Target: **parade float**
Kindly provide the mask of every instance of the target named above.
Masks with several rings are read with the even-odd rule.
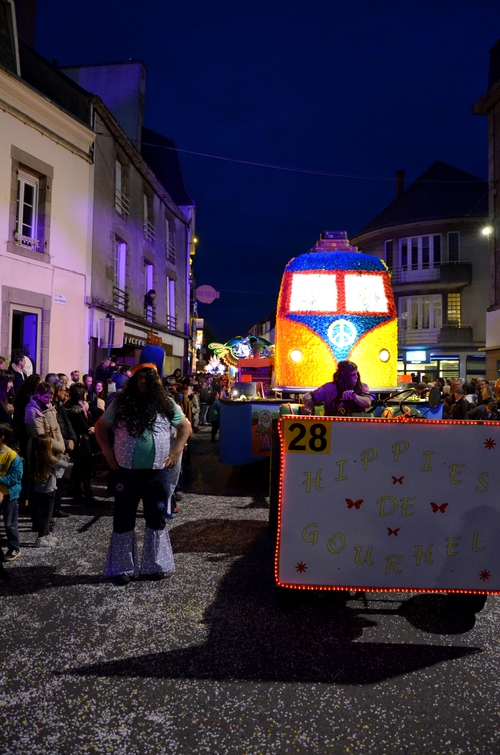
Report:
[[[382,261],[351,248],[343,232],[325,232],[311,252],[293,259],[285,269],[279,298],[276,327],[275,364],[276,389],[297,399],[283,410],[271,463],[270,526],[276,536],[275,577],[277,586],[291,590],[335,590],[348,597],[351,592],[446,592],[451,609],[474,613],[483,607],[488,593],[500,593],[500,553],[495,543],[500,519],[500,502],[496,493],[500,480],[500,423],[443,420],[435,388],[431,400],[408,401],[415,389],[396,390],[397,322],[389,272]],[[339,360],[352,359],[374,396],[371,412],[347,417],[301,416],[300,394],[331,380]]]

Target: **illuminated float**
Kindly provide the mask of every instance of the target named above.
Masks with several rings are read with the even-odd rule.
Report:
[[[275,346],[275,381],[277,390],[302,392],[330,381],[339,361],[350,359],[357,364],[362,378],[370,387],[393,386],[397,385],[397,316],[388,270],[384,263],[377,257],[358,252],[356,247],[351,246],[344,231],[324,231],[312,250],[291,260],[285,268],[278,300]]]

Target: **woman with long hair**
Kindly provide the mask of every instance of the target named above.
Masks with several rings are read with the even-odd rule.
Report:
[[[105,407],[105,401],[106,397],[105,386],[103,382],[98,379],[94,384],[91,391],[89,390],[87,398],[94,422],[104,413]]]
[[[348,360],[338,362],[336,373],[334,373],[332,382],[327,383],[310,393],[305,393],[303,399],[306,412],[313,415],[315,405],[325,404],[325,416],[350,416],[354,413],[367,412],[371,405],[371,399],[368,386],[362,382],[356,364]]]
[[[139,571],[135,527],[138,504],[142,498],[146,525],[142,561],[140,572],[151,579],[161,579],[175,570],[169,536],[165,526],[172,495],[179,475],[182,452],[191,431],[191,426],[180,410],[169,397],[160,380],[156,365],[147,363],[136,366],[133,374],[96,424],[96,438],[111,469],[115,474],[115,501],[112,533],[104,573],[121,586],[139,575]],[[176,438],[172,443],[172,435],[175,428]],[[110,436],[113,430],[113,444]]]

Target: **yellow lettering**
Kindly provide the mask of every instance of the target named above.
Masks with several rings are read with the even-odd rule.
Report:
[[[387,496],[388,497],[383,497],[377,500],[377,503],[380,507],[379,516],[388,516],[394,513],[398,507],[398,501],[395,497]],[[393,507],[391,511],[385,512],[385,501],[392,501]]]
[[[446,551],[446,555],[451,556],[455,556],[459,554],[459,550],[453,551],[452,548],[458,548],[458,542],[454,542],[462,538],[458,536],[456,537],[450,537],[446,538],[447,546]]]
[[[330,552],[334,554],[337,554],[341,552],[345,546],[346,542],[345,536],[341,533],[337,533],[332,536],[328,542],[327,547]],[[336,548],[335,545],[335,541],[340,538],[340,547]]]
[[[355,560],[356,565],[373,565],[373,561],[371,559],[372,547],[368,547],[364,560],[361,560],[361,553],[363,546],[353,547],[356,553]]]
[[[449,465],[450,473],[450,484],[461,484],[462,480],[455,479],[461,474],[461,469],[466,465],[462,464],[457,465]]]
[[[489,476],[489,472],[481,472],[478,476],[478,480],[483,486],[483,488],[476,487],[475,491],[478,493],[484,493],[489,487],[487,483],[483,478]]]
[[[398,574],[401,572],[401,569],[398,569],[398,565],[403,562],[403,557],[397,554],[393,554],[386,556],[386,563],[387,561],[385,572],[386,575],[389,574],[391,568],[394,569],[395,573]]]
[[[422,558],[425,558],[426,564],[432,564],[433,562],[431,557],[432,553],[433,544],[430,544],[426,552],[423,551],[423,546],[419,545],[415,545],[416,551],[415,556],[416,562],[416,566],[419,566]]]
[[[317,523],[310,523],[303,528],[302,535],[303,540],[314,545],[317,543],[318,536],[318,532],[316,531],[309,533],[309,529],[313,527],[318,527]]]
[[[415,500],[417,498],[413,497],[404,497],[402,498],[401,499],[402,503],[401,507],[402,511],[402,516],[409,517],[415,515],[412,513],[407,513],[408,510],[413,507],[413,504],[408,502]]]
[[[347,462],[347,460],[342,460],[335,462],[339,467],[339,473],[337,477],[334,479],[337,481],[347,480],[347,478],[344,474],[343,470],[344,466]]]
[[[317,490],[321,491],[324,488],[320,485],[321,479],[321,475],[322,471],[321,468],[313,479],[311,472],[305,472],[304,474],[306,478],[303,482],[306,486],[306,493],[310,492],[311,485],[314,483]]]
[[[433,471],[432,467],[430,465],[430,461],[431,457],[436,452],[430,451],[424,451],[425,460],[425,464],[423,468],[421,468],[421,471]]]
[[[366,470],[369,462],[373,461],[378,455],[378,451],[374,448],[370,448],[365,450],[361,452],[361,457],[363,461],[363,469]]]
[[[485,550],[485,547],[478,547],[477,544],[479,533],[478,531],[475,531],[474,534],[472,549],[474,551],[480,551]]]
[[[392,447],[394,454],[394,460],[396,463],[399,459],[399,456],[403,453],[407,451],[409,447],[409,443],[404,440],[393,443]]]

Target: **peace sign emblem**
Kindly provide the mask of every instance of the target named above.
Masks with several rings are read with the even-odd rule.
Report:
[[[345,348],[350,346],[355,342],[357,335],[357,331],[354,325],[350,322],[344,319],[340,319],[333,322],[329,327],[327,333],[329,341],[337,348]]]

